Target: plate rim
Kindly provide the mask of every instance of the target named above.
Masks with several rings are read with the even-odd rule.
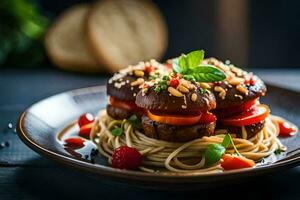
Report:
[[[42,156],[54,161],[83,171],[110,177],[122,179],[139,180],[149,182],[165,182],[174,183],[174,180],[179,183],[192,182],[200,182],[213,181],[212,178],[219,180],[220,179],[232,179],[230,178],[249,176],[256,176],[264,173],[265,172],[270,173],[285,168],[291,168],[300,164],[300,155],[278,162],[273,163],[270,165],[265,165],[249,169],[241,169],[209,174],[198,174],[194,172],[180,173],[173,172],[163,173],[151,173],[139,171],[117,169],[107,166],[91,163],[74,158],[66,156],[57,152],[45,148],[29,137],[29,135],[23,127],[27,113],[29,113],[32,107],[40,102],[48,100],[53,97],[64,94],[73,95],[77,93],[90,93],[87,91],[96,89],[100,92],[105,92],[105,85],[101,85],[97,86],[94,86],[65,91],[42,99],[34,103],[25,110],[19,117],[17,123],[17,131],[18,135],[22,141],[24,143],[30,148]],[[288,90],[292,92],[299,93],[295,91],[268,84],[271,86],[277,88]]]

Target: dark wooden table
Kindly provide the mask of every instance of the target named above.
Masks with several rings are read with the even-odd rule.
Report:
[[[57,93],[72,89],[96,85],[104,84],[108,76],[107,75],[91,76],[67,73],[52,69],[45,69],[41,70],[0,70],[0,90],[1,94],[0,99],[0,200],[9,199],[87,199],[91,198],[96,199],[167,199],[187,199],[193,197],[199,199],[211,198],[248,199],[300,199],[300,167],[269,176],[259,177],[243,184],[235,185],[229,184],[224,187],[192,192],[156,191],[126,186],[121,186],[115,183],[97,180],[82,173],[57,164],[38,155],[22,143],[15,132],[15,124],[19,114],[31,104],[44,98]],[[273,71],[259,70],[258,73],[266,80],[275,84],[280,84],[293,89],[300,91],[300,71],[279,70]]]

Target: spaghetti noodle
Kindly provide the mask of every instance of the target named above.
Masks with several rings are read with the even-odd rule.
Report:
[[[220,161],[211,166],[205,166],[204,150],[211,144],[221,144],[224,137],[228,132],[224,129],[215,130],[215,135],[208,137],[207,136],[184,143],[177,143],[154,139],[148,137],[138,130],[137,130],[126,120],[115,120],[108,116],[105,110],[101,110],[98,117],[95,121],[90,135],[91,139],[98,147],[99,152],[108,159],[108,162],[111,163],[113,151],[117,148],[124,145],[136,148],[143,156],[143,162],[139,169],[143,171],[152,172],[167,170],[173,172],[179,172],[183,173],[188,172],[194,172],[203,174],[208,173],[222,172],[223,170],[220,164]],[[279,127],[278,123],[283,119],[276,116],[270,115],[265,120],[265,125],[263,129],[253,137],[247,140],[247,132],[245,128],[242,128],[242,138],[237,138],[235,134],[231,134],[232,139],[235,146],[237,148],[241,155],[256,162],[272,154],[279,149],[284,151],[286,148],[277,137],[279,133]],[[116,124],[121,125],[124,129],[124,133],[119,136],[114,136],[109,129]],[[232,144],[226,149],[226,153],[234,154],[234,150]]]

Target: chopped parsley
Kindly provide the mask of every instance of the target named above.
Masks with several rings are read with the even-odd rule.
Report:
[[[207,89],[199,88],[199,92],[201,95],[205,94],[208,90]]]
[[[158,93],[163,90],[167,89],[168,85],[167,80],[163,80],[159,81],[157,86],[155,87],[154,91]]]
[[[278,149],[274,151],[275,155],[279,155],[284,152],[282,149]]]

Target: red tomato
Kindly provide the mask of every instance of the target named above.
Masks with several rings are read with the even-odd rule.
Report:
[[[80,148],[84,146],[84,144],[85,140],[81,138],[69,138],[64,141],[65,143],[64,145],[69,147],[76,148]]]
[[[167,60],[167,62],[163,65],[165,65],[167,69],[172,69],[173,65],[172,63],[172,59],[171,59]]]
[[[228,154],[224,154],[222,157],[221,165],[224,169],[225,170],[230,170],[246,168],[250,168],[255,166],[255,162],[254,161],[244,157],[240,156],[232,155]]]
[[[248,85],[254,86],[256,82],[254,75],[251,73],[249,77],[245,80],[245,84]]]
[[[154,67],[150,66],[152,65],[147,65],[147,67],[146,65],[144,69],[145,73],[149,74],[150,72],[154,70]]]
[[[170,86],[174,88],[178,88],[177,87],[179,84],[179,80],[176,78],[172,78],[170,81]]]
[[[279,127],[280,131],[279,135],[285,137],[287,137],[292,136],[296,134],[297,128],[293,125],[290,124],[290,123],[282,121],[283,122],[279,122]]]
[[[242,113],[228,118],[222,119],[221,118],[221,123],[225,125],[234,126],[244,126],[254,124],[264,120],[269,114],[270,112],[269,107],[265,105],[260,104],[253,107],[249,110]]]
[[[179,126],[184,125],[192,125],[198,123],[200,119],[202,114],[194,115],[190,116],[186,115],[159,115],[151,113],[148,109],[147,114],[147,116],[152,120],[161,123],[166,124]]]
[[[134,101],[126,101],[120,100],[116,98],[110,96],[109,102],[110,100],[110,105],[114,106],[115,107],[121,108],[127,110],[141,110],[141,108],[140,108],[136,105]]]
[[[78,121],[78,125],[81,127],[87,124],[89,124],[93,122],[94,122],[94,117],[93,115],[89,113],[84,113],[86,114],[81,115]]]
[[[213,112],[220,118],[223,118],[231,116],[235,114],[243,112],[250,109],[256,104],[257,100],[258,99],[253,99],[241,105],[231,107],[222,109],[218,109]]]
[[[80,127],[79,135],[84,137],[89,138],[91,130],[93,126],[93,123],[89,123],[91,124],[87,124],[85,125]]]
[[[203,113],[199,121],[199,123],[208,124],[208,123],[215,122],[217,119],[215,115],[211,113],[207,112],[208,113]]]

